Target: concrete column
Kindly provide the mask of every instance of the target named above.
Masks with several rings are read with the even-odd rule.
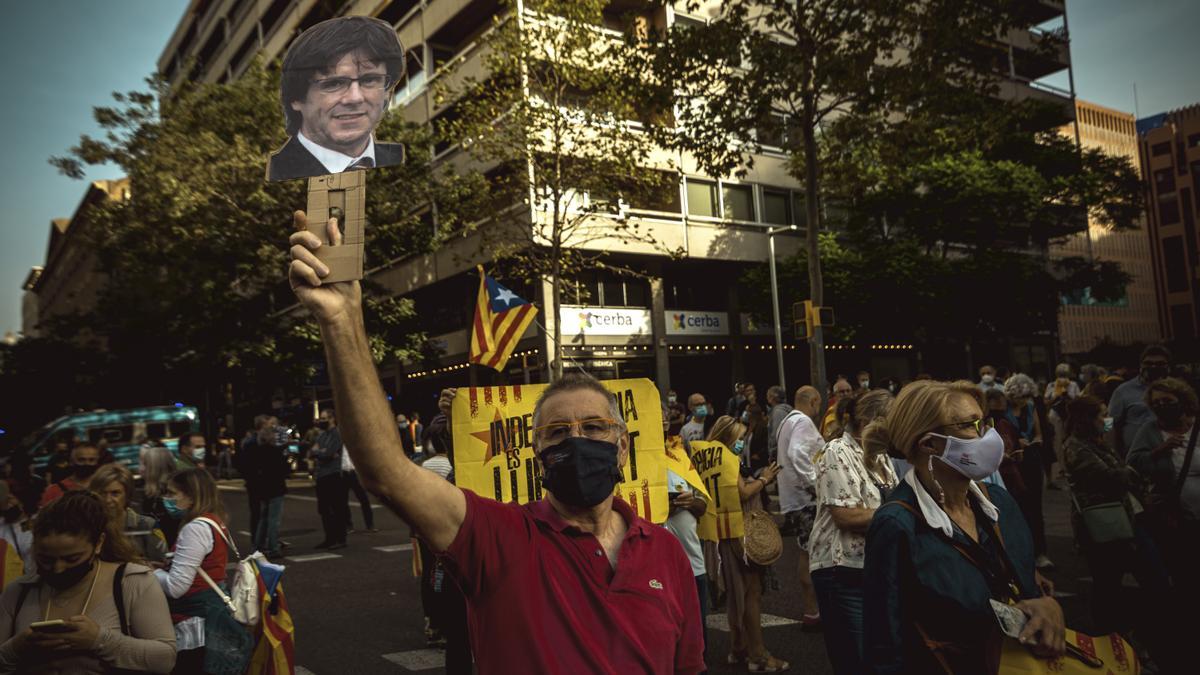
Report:
[[[664,283],[662,277],[651,277],[650,286],[652,302],[651,313],[652,335],[655,359],[656,373],[655,382],[664,400],[671,387],[668,348],[666,334],[665,303]]]

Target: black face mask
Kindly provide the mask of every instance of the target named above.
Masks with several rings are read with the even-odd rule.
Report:
[[[1181,421],[1183,415],[1183,411],[1181,403],[1176,401],[1155,404],[1152,409],[1161,427],[1172,428],[1178,426]]]
[[[73,465],[73,474],[81,480],[86,480],[94,474],[98,467],[97,465]]]
[[[77,565],[65,569],[60,572],[49,572],[39,571],[40,578],[49,586],[57,590],[65,590],[74,586],[84,579],[91,570],[95,561],[94,557]]]
[[[571,437],[539,453],[545,473],[542,478],[542,485],[565,504],[581,508],[591,508],[613,494],[613,490],[622,477],[618,464],[618,446],[612,442],[594,440],[584,437]]]
[[[22,508],[18,505],[4,511],[3,516],[4,520],[9,523],[15,523],[19,522],[23,514]]]
[[[1146,366],[1141,369],[1141,373],[1144,380],[1148,382],[1153,382],[1165,378],[1169,375],[1169,367],[1164,365],[1157,366]]]
[[[325,420],[321,420],[316,423],[316,425],[319,429],[326,430],[330,429],[330,422]]]

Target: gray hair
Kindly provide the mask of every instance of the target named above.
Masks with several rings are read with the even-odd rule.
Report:
[[[590,375],[583,373],[568,373],[541,392],[535,404],[533,416],[533,426],[536,428],[540,426],[541,410],[546,400],[554,395],[571,391],[582,390],[590,390],[603,395],[608,403],[611,418],[617,422],[623,434],[628,429],[623,417],[616,397],[596,379]]]
[[[1010,376],[1004,383],[1003,387],[1005,395],[1009,398],[1031,398],[1035,396],[1037,392],[1037,388],[1033,380],[1027,375],[1021,373],[1017,373]]]
[[[170,450],[163,446],[154,446],[146,449],[141,455],[140,471],[144,481],[144,489],[146,496],[153,498],[162,493],[169,478],[175,471],[175,460]]]
[[[1055,373],[1056,377],[1061,377],[1063,376],[1070,377],[1071,373],[1071,368],[1070,364],[1066,363],[1061,363],[1056,366]]]
[[[769,387],[766,393],[767,397],[779,402],[784,402],[786,398],[786,393],[782,386],[774,385]]]

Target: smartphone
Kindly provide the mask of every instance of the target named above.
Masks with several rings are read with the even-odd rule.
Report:
[[[73,630],[63,619],[56,619],[45,621],[33,622],[30,626],[31,629],[39,632],[54,633],[69,632]]]

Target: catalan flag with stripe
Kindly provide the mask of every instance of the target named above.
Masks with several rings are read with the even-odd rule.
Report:
[[[493,278],[485,273],[483,267],[479,266],[480,282],[471,337],[469,361],[499,371],[504,369],[516,345],[536,315],[537,308],[500,284]]]

